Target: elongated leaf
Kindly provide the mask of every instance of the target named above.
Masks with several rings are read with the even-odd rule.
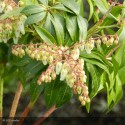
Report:
[[[61,106],[68,101],[69,101],[72,96],[72,89],[68,87],[66,83],[62,81],[61,80],[60,82],[58,77],[57,79],[49,84],[46,84],[45,87],[45,91],[44,95],[47,106],[49,106],[49,107],[55,104],[56,104],[57,107],[60,107]]]
[[[66,1],[62,0],[62,4],[72,11],[77,15],[79,14],[80,10],[79,6],[77,4],[74,0],[64,0]]]
[[[123,43],[121,47],[119,48],[114,57],[121,67],[124,66],[125,66],[125,53],[124,55],[125,49],[125,41],[123,41]]]
[[[38,5],[31,5],[27,6],[20,12],[26,14],[27,15],[28,14],[32,14],[39,13],[45,10],[44,9],[44,8]]]
[[[65,11],[70,13],[74,13],[71,11],[62,4],[60,3],[61,4],[57,4],[51,7],[53,9]]]
[[[66,19],[66,26],[67,30],[69,33],[72,40],[72,41],[76,42],[74,41],[77,41],[77,35],[78,31],[77,26],[78,28],[77,23],[77,21],[76,16],[67,16]]]
[[[56,35],[53,24],[52,25],[51,16],[53,16],[49,13],[48,12],[44,26],[45,29],[51,34],[55,37],[56,37]]]
[[[81,41],[86,39],[87,33],[88,24],[87,20],[80,16],[78,16],[77,19],[79,30],[79,40]]]
[[[41,38],[42,40],[43,38],[43,41],[50,44],[55,43],[56,43],[56,41],[54,37],[46,30],[43,28],[36,26],[34,26],[36,31]]]
[[[119,69],[118,73],[120,80],[122,84],[125,84],[125,72],[124,74],[125,70],[125,66],[123,66],[123,67]]]
[[[28,25],[40,22],[41,21],[45,18],[46,14],[46,12],[41,12],[43,13],[39,13],[29,16],[26,21],[25,24]]]
[[[77,4],[79,5],[80,11],[80,16],[84,17],[84,0],[77,0]]]
[[[38,98],[43,90],[44,89],[44,85],[42,84],[43,85],[38,85],[37,83],[37,79],[35,79],[30,85],[30,98],[31,102],[35,103]]]
[[[98,92],[100,86],[99,73],[97,69],[91,64],[87,63],[86,66],[87,64],[87,68],[92,78],[92,83],[91,87],[90,98],[92,99]]]
[[[91,19],[94,12],[94,9],[92,0],[87,0],[89,4],[90,9],[88,21],[89,20]]]
[[[58,45],[62,45],[64,42],[64,30],[63,25],[59,18],[61,18],[57,15],[53,15],[53,18],[51,18],[53,24],[55,29],[57,41],[58,41]]]

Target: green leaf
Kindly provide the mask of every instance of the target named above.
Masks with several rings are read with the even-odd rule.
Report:
[[[43,41],[50,44],[55,43],[56,43],[56,41],[54,37],[46,30],[43,28],[36,26],[34,26],[36,31],[41,38],[42,40],[43,38]]]
[[[45,85],[45,88],[44,95],[47,106],[51,107],[52,105],[56,104],[56,107],[60,107],[61,106],[71,99],[72,95],[72,89],[68,87],[66,83],[64,81],[60,81],[58,77],[56,80],[51,82],[51,83]]]
[[[36,5],[28,5],[30,6],[26,6],[21,12],[22,13],[27,14],[25,15],[32,14],[39,13],[45,10],[42,6]]]
[[[63,4],[59,3],[60,4],[57,4],[51,7],[53,9],[65,11],[70,13],[74,13],[73,12],[66,8]]]
[[[62,4],[66,7],[72,11],[77,15],[80,13],[80,9],[77,3],[73,0],[62,0]]]
[[[53,17],[51,19],[52,22],[56,33],[56,37],[58,42],[58,45],[63,45],[64,41],[64,30],[63,25],[61,20],[60,22],[60,17],[57,15],[53,15]]]
[[[25,24],[28,25],[40,22],[41,21],[45,18],[46,14],[46,12],[42,12],[40,13],[39,13],[29,16],[26,21]]]
[[[125,84],[125,66],[123,66],[123,67],[119,69],[118,73],[120,80],[122,84]]]
[[[39,96],[43,90],[44,89],[44,85],[42,84],[43,85],[38,85],[37,83],[37,79],[35,79],[35,81],[34,79],[32,83],[30,83],[30,98],[31,102],[35,103]]]
[[[87,32],[88,24],[87,20],[80,16],[77,16],[77,20],[79,29],[79,41],[85,40],[87,35]]]
[[[124,66],[125,66],[125,53],[124,55],[125,49],[125,42],[124,40],[122,46],[118,49],[114,57],[121,67]]]
[[[90,8],[89,16],[88,20],[90,20],[91,19],[94,12],[94,8],[92,0],[87,0],[89,4]]]
[[[69,34],[73,42],[76,42],[77,40],[78,28],[77,24],[77,20],[76,16],[72,16],[68,15],[66,17],[66,27]]]
[[[48,5],[48,0],[37,0],[40,2],[45,5]]]
[[[96,70],[96,66],[95,68],[92,64],[87,63],[86,66],[87,64],[87,68],[91,76],[92,80],[91,89],[90,94],[90,98],[92,99],[95,95],[96,97],[96,95],[98,92],[100,86],[99,73],[97,69]]]
[[[125,34],[124,36],[125,32],[125,26],[124,26],[120,28],[118,32],[119,36],[119,42],[123,42],[124,39],[125,41]]]
[[[80,11],[80,16],[84,17],[84,0],[77,0],[77,4],[79,5]]]
[[[45,29],[51,34],[55,37],[56,37],[56,36],[53,24],[52,25],[51,16],[53,16],[49,13],[48,12],[44,26]]]
[[[125,8],[123,8],[122,11],[122,18],[125,18]],[[123,3],[123,6],[125,6],[125,0]]]
[[[15,16],[19,16],[21,12],[23,9],[23,7],[17,7],[19,8],[15,8],[11,11],[1,15],[0,18],[2,20],[3,20],[10,17]]]

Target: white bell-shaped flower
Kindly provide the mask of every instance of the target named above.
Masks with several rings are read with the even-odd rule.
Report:
[[[24,23],[21,21],[20,20],[17,24],[17,28],[22,34],[26,34],[25,33]]]
[[[57,62],[56,65],[56,73],[58,76],[62,68],[62,63],[61,62]]]
[[[91,54],[91,49],[88,42],[87,44],[86,42],[85,47],[85,49],[87,53],[87,54]]]
[[[65,79],[68,72],[67,69],[63,68],[61,71],[60,80],[63,81]]]
[[[8,5],[8,7],[7,5],[4,11],[5,13],[9,12],[13,10],[12,6]]]

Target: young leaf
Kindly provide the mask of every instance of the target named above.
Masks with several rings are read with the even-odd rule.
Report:
[[[49,43],[49,44],[56,43],[56,41],[54,37],[46,30],[43,28],[36,26],[34,26],[36,31],[41,38],[42,39],[44,40],[42,41]]]
[[[21,12],[22,13],[27,14],[25,15],[32,14],[39,13],[45,10],[44,9],[42,6],[36,5],[28,5],[30,6],[26,6]]]
[[[46,14],[46,12],[42,12],[40,13],[39,13],[29,16],[26,21],[25,24],[28,25],[40,22],[41,21],[45,18]]]
[[[87,32],[88,24],[87,20],[80,16],[77,16],[77,20],[79,29],[79,41],[85,40],[87,35]]]
[[[61,18],[57,15],[53,15],[53,17],[51,19],[52,22],[56,33],[56,37],[58,42],[58,45],[62,45],[64,42],[64,30],[63,25],[59,18]]]

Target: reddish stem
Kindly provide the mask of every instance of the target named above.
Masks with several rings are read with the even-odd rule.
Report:
[[[35,123],[32,125],[41,125],[42,122],[48,117],[57,109],[56,106],[57,105],[55,105],[51,107],[48,111],[44,113],[40,119]]]

